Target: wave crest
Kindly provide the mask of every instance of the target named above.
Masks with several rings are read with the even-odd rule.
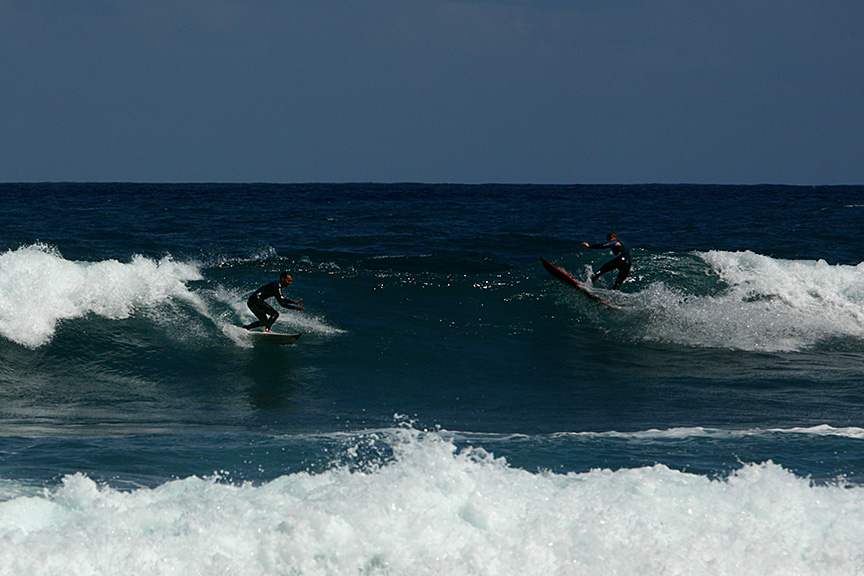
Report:
[[[12,341],[31,348],[42,346],[51,340],[59,322],[92,314],[112,319],[128,318],[137,308],[153,306],[176,297],[197,304],[197,299],[186,286],[187,282],[202,279],[198,269],[194,264],[175,262],[169,255],[158,260],[137,255],[125,263],[113,259],[96,262],[71,261],[64,258],[56,248],[42,244],[33,244],[0,254],[0,334]]]
[[[824,261],[781,260],[749,252],[710,251],[697,254],[710,268],[710,273],[718,278],[721,287],[710,294],[693,295],[658,282],[637,295],[633,303],[648,314],[648,320],[642,327],[642,337],[647,340],[662,341],[701,347],[712,347],[773,352],[796,351],[807,349],[834,338],[864,339],[864,263],[855,266],[831,265]]]

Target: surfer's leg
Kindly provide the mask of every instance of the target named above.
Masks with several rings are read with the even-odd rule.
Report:
[[[618,268],[618,263],[617,258],[606,263],[591,276],[591,281],[593,282],[602,275],[611,270]]]
[[[631,269],[631,263],[626,261],[622,260],[618,268],[619,272],[617,277],[613,286],[613,290],[618,290],[628,275]]]
[[[248,302],[248,307],[259,320],[243,327],[247,330],[266,326],[267,330],[272,323],[270,319],[271,314],[275,314],[278,318],[278,313],[270,306],[267,303],[257,299],[250,299]]]
[[[250,330],[252,329],[261,327],[266,325],[266,316],[264,319],[260,319],[257,321],[244,326],[245,329]]]
[[[271,308],[272,312],[272,314],[266,324],[264,331],[269,331],[272,326],[278,318],[279,314],[276,310]]]

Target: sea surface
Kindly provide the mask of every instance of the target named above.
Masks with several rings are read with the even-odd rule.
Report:
[[[864,567],[864,187],[707,186],[693,185],[591,186],[369,184],[116,184],[0,184],[0,575],[692,575],[861,575]],[[303,334],[294,346],[276,346],[239,328],[252,320],[245,298],[285,270],[294,276],[287,298],[302,299],[303,311],[282,310],[274,331]],[[633,250],[633,272],[620,291],[611,291],[611,272],[592,287],[612,304],[600,305],[547,274],[539,260],[546,257],[582,281],[613,255],[580,244],[602,242],[611,230]]]

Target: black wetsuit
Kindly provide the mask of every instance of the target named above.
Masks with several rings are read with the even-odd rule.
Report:
[[[618,275],[613,285],[613,289],[617,290],[627,277],[630,271],[632,266],[630,249],[616,239],[603,244],[597,244],[588,246],[593,249],[603,249],[607,248],[611,249],[615,257],[606,263],[596,272],[591,277],[592,282],[608,271],[618,269]]]
[[[261,287],[250,296],[247,302],[248,307],[259,320],[245,326],[247,330],[264,326],[264,330],[269,330],[280,314],[264,300],[275,297],[281,306],[288,308],[294,308],[293,303],[283,296],[281,289],[282,289],[281,282],[277,280]]]

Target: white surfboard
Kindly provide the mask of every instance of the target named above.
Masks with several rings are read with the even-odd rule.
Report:
[[[249,334],[253,337],[255,341],[258,341],[281,345],[287,345],[294,344],[301,336],[301,334],[287,334],[272,332],[249,331]]]

